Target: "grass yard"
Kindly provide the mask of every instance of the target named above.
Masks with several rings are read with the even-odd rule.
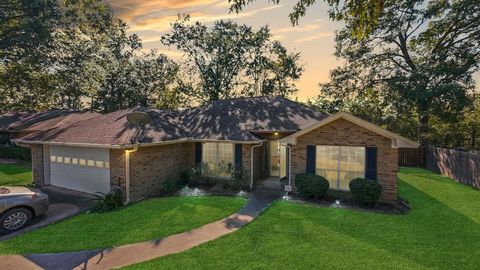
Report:
[[[277,202],[255,221],[239,231],[185,252],[130,266],[129,269],[477,269],[480,265],[480,191],[455,183],[447,178],[422,169],[401,169],[399,176],[400,193],[412,206],[411,213],[404,215],[387,215],[341,209],[315,207],[288,202]]]
[[[163,198],[149,199],[114,212],[98,214],[91,213],[79,215],[66,220],[0,243],[0,254],[18,254],[45,253],[67,251],[75,251],[87,249],[93,249],[116,246],[161,238],[170,235],[186,231],[223,218],[239,210],[245,203],[245,199],[232,197],[171,197]]]
[[[12,164],[0,164],[0,185],[26,185],[31,184],[32,180],[32,175],[31,168],[26,165]]]

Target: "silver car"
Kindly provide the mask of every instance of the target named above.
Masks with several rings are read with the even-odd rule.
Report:
[[[42,192],[38,189],[20,186],[0,186],[0,233],[4,234],[19,230],[24,227],[30,222],[32,218],[40,215],[44,213],[48,210],[49,202],[48,195]]]

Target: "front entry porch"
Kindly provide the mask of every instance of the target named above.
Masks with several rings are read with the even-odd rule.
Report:
[[[283,191],[284,189],[285,183],[282,183],[282,182],[279,177],[270,176],[270,177],[265,178],[257,181],[255,186],[253,187],[255,188],[259,188],[275,190],[279,190]]]

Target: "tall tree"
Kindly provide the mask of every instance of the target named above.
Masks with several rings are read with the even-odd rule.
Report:
[[[321,91],[338,99],[355,98],[362,97],[366,91],[372,89],[398,111],[413,107],[418,120],[417,137],[422,144],[428,143],[429,121],[433,113],[455,113],[461,111],[469,102],[469,94],[474,88],[472,73],[478,70],[480,61],[480,6],[476,0],[450,1],[431,0],[426,2],[422,0],[412,0],[394,1],[385,1],[384,13],[378,21],[378,25],[368,38],[359,40],[350,36],[351,28],[356,27],[347,21],[345,27],[336,35],[336,56],[345,59],[345,65],[331,72],[331,82],[322,85]]]
[[[141,42],[137,35],[127,35],[127,26],[125,22],[115,18],[108,4],[101,0],[77,0],[73,1],[55,0],[15,0],[0,3],[0,102],[1,110],[34,110],[57,108],[66,108],[77,109],[90,108],[105,112],[136,105],[155,106],[172,108],[182,102],[174,85],[178,66],[163,55],[151,52],[146,54],[141,52]]]
[[[184,53],[184,70],[187,74],[183,78],[189,78],[182,81],[183,90],[201,101],[215,100],[239,96],[266,95],[289,95],[297,90],[294,83],[300,76],[303,70],[299,63],[299,53],[289,53],[280,43],[272,41],[269,27],[263,27],[256,31],[245,25],[239,25],[231,21],[217,21],[211,29],[198,22],[191,24],[188,16],[180,16],[178,20],[172,24],[172,32],[162,37],[163,44],[175,47]]]
[[[104,1],[86,0],[71,1],[49,0],[16,0],[0,2],[0,90],[2,103],[12,109],[21,109],[34,110],[55,106],[59,98],[58,73],[59,62],[66,55],[61,53],[59,35],[65,42],[65,38],[70,37],[74,40],[81,35],[88,35],[92,33],[100,33],[109,27],[112,18],[110,10]],[[69,36],[64,34],[70,32]]]
[[[350,28],[352,36],[359,38],[363,38],[367,36],[377,24],[378,19],[382,13],[385,0],[347,0],[343,1],[335,0],[322,0],[330,6],[329,15],[333,20],[338,20],[345,21],[353,27]],[[297,25],[301,17],[305,16],[309,8],[313,8],[314,5],[321,1],[313,0],[297,0],[289,17],[292,25]],[[257,0],[227,0],[231,4],[230,9],[231,12],[240,12],[245,6]],[[281,2],[280,0],[272,0],[268,2],[271,2],[278,4]]]

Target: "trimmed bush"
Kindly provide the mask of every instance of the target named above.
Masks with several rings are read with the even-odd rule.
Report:
[[[320,199],[324,197],[329,188],[329,182],[323,177],[318,175],[312,174],[308,174],[304,173],[296,175],[295,180],[295,184],[297,192],[302,196],[307,198],[311,198]]]
[[[119,187],[115,187],[111,192],[107,193],[97,192],[97,194],[94,194],[96,203],[94,207],[90,210],[93,212],[98,213],[108,212],[113,211],[123,206],[124,196],[123,190]]]
[[[351,193],[354,200],[361,204],[370,206],[375,205],[379,201],[382,187],[379,183],[373,180],[361,178],[356,178],[349,183]]]

